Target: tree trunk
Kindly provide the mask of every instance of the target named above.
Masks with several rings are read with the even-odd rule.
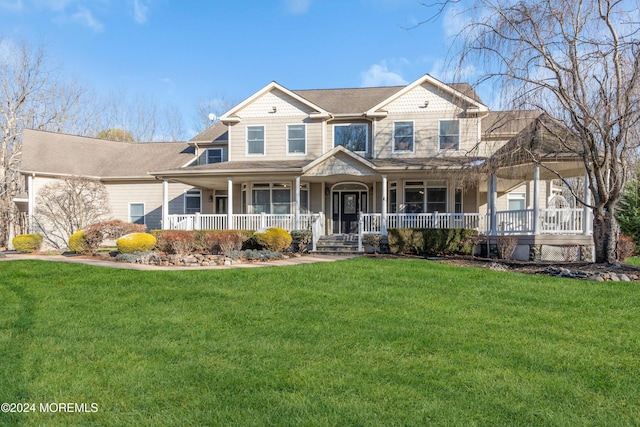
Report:
[[[618,227],[614,216],[612,210],[607,210],[603,211],[598,211],[594,212],[593,227],[593,237],[595,248],[595,263],[608,263],[612,264],[617,262],[617,249],[616,247]]]

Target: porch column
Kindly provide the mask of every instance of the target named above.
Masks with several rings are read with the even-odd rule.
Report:
[[[583,222],[582,226],[584,235],[588,235],[591,234],[591,208],[587,205],[591,204],[591,192],[589,186],[589,175],[585,173],[584,182],[584,194],[583,215]]]
[[[388,189],[387,191],[388,184],[386,175],[382,175],[382,187],[381,191],[382,195],[381,200],[381,216],[382,214],[381,223],[381,235],[387,235],[387,195]]]
[[[32,174],[27,177],[28,195],[28,232],[32,235],[35,231],[34,224],[34,195],[35,191],[34,184],[34,174]]]
[[[294,226],[295,230],[299,230],[300,228],[300,176],[296,176],[295,181],[295,201],[294,222]]]
[[[534,163],[533,199],[533,234],[538,236],[539,232],[538,228],[539,218],[539,189],[540,167],[538,163]]]
[[[496,216],[497,196],[497,176],[495,172],[491,174],[488,184],[488,204],[490,219],[490,235],[497,235],[497,220]]]
[[[228,188],[227,190],[228,194],[227,207],[227,229],[229,230],[233,229],[233,181],[231,177],[227,177],[227,184]]]
[[[162,230],[169,230],[169,220],[168,207],[169,203],[168,188],[168,181],[163,179],[162,186],[163,190],[162,213]]]

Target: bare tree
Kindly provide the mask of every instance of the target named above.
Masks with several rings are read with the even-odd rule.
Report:
[[[43,235],[47,243],[54,248],[61,249],[68,247],[68,240],[70,235],[79,230],[83,229],[89,225],[106,219],[110,212],[108,199],[108,193],[104,184],[96,180],[78,177],[68,177],[44,186],[39,192],[36,201],[36,207],[34,217],[38,233]]]
[[[46,56],[42,49],[33,49],[25,43],[15,44],[9,40],[0,38],[0,246],[5,246],[10,233],[11,224],[16,223],[18,212],[12,201],[14,196],[24,191],[24,181],[18,171],[21,154],[21,134],[25,127],[44,130],[63,131],[67,123],[72,122],[79,112],[85,89],[73,81],[64,79],[60,76],[58,68]]]
[[[214,95],[207,100],[199,102],[196,109],[193,122],[194,124],[194,130],[197,132],[201,132],[212,126],[210,115],[213,114],[219,117],[238,103],[221,95]]]
[[[491,81],[504,90],[503,94],[515,109],[534,108],[560,121],[575,137],[558,136],[557,142],[582,159],[593,198],[591,202],[583,199],[579,201],[591,207],[594,215],[594,237],[596,262],[616,262],[617,229],[615,210],[627,177],[628,162],[638,150],[640,117],[640,46],[637,1],[579,0],[477,0],[464,7],[463,2],[445,0],[434,5],[439,13],[444,10],[455,14],[455,22],[462,23],[456,39],[459,44],[461,69],[470,63],[483,70],[478,83]],[[532,161],[539,161],[538,157],[532,156]]]

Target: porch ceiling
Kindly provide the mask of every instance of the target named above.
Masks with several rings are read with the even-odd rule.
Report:
[[[563,177],[567,178],[584,176],[585,170],[583,163],[578,160],[571,160],[567,161],[542,161],[540,168],[540,180],[549,180],[558,178],[558,174]],[[528,163],[502,167],[495,172],[499,179],[516,181],[533,180],[535,163]]]

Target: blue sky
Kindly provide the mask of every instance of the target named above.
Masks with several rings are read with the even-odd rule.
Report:
[[[394,85],[408,83],[427,73],[446,81],[452,79],[444,71],[450,43],[450,28],[456,26],[446,18],[414,27],[434,14],[417,0],[246,0],[209,1],[171,0],[0,0],[0,35],[16,41],[25,40],[34,45],[43,45],[50,55],[59,60],[67,74],[103,93],[121,92],[153,98],[161,105],[175,105],[185,114],[187,129],[198,103],[217,97],[239,102],[274,80],[290,89],[306,89]]]

